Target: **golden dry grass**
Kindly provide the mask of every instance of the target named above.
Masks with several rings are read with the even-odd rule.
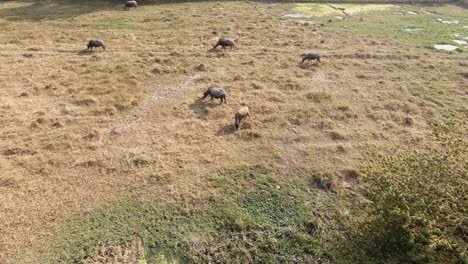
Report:
[[[188,206],[204,207],[210,197],[217,195],[217,189],[209,189],[207,180],[215,171],[243,166],[273,164],[284,171],[284,177],[293,178],[312,171],[333,172],[356,167],[363,155],[382,146],[424,144],[432,141],[429,123],[443,111],[466,109],[467,91],[466,67],[468,63],[466,55],[437,53],[408,46],[398,40],[354,35],[347,31],[324,33],[320,27],[302,25],[281,15],[288,12],[289,5],[239,2],[217,2],[144,5],[137,10],[122,12],[98,5],[95,11],[87,5],[64,5],[57,16],[47,8],[28,10],[23,2],[0,3],[0,168],[0,262],[43,252],[60,227],[69,219],[98,208],[127,193],[151,193]],[[227,104],[197,100],[209,85],[221,86],[228,92]],[[251,116],[236,133],[233,128],[234,114],[242,102],[250,107]],[[236,40],[238,48],[228,52],[210,50],[212,44],[222,35]],[[299,65],[301,53],[314,50],[323,54],[322,64]],[[107,43],[107,51],[83,52],[88,39],[102,38]]]

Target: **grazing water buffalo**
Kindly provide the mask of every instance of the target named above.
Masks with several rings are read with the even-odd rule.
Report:
[[[241,121],[251,115],[249,113],[249,108],[245,106],[242,106],[235,115],[235,124],[236,130],[239,129],[240,123]]]
[[[90,40],[87,46],[88,51],[89,50],[92,50],[93,48],[102,47],[105,51],[105,45],[103,41],[101,40],[94,39]]]
[[[320,62],[320,54],[316,53],[309,53],[304,55],[303,54],[303,58],[301,63],[304,63],[307,59],[308,63],[310,60],[317,60],[317,62]]]
[[[223,49],[227,47],[231,47],[230,48],[231,51],[233,47],[235,47],[234,41],[233,41],[229,39],[224,38],[220,38],[217,43],[213,46],[214,49],[218,47],[219,46],[221,46]]]
[[[209,87],[206,92],[204,92],[202,100],[209,96],[211,96],[212,101],[214,99],[212,98],[221,99],[221,103],[222,103],[224,99],[224,103],[226,103],[226,95],[225,91],[219,88],[213,87]]]
[[[126,11],[133,7],[133,8],[137,8],[138,6],[137,2],[135,1],[127,1],[124,7],[125,12]]]

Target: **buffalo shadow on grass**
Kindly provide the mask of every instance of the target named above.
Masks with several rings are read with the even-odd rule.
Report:
[[[313,68],[321,66],[319,65],[321,64],[317,62],[313,63],[308,63],[309,62],[305,63],[298,63],[298,67],[302,69],[309,69]]]
[[[79,55],[89,55],[93,54],[93,51],[92,50],[84,49],[82,50],[81,50],[78,52],[76,53]]]
[[[190,105],[190,109],[192,109],[199,119],[206,120],[207,118],[208,108],[214,108],[220,106],[222,103],[215,102],[219,100],[216,100],[206,99],[210,101],[204,101],[204,99],[202,98],[198,98],[195,102]]]
[[[233,124],[228,124],[221,128],[217,131],[216,136],[224,136],[232,134],[236,131],[235,125]]]

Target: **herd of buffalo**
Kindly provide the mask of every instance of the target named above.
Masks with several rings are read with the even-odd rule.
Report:
[[[209,96],[210,96],[213,101],[213,98],[220,99],[222,103],[226,103],[226,93],[223,89],[214,87],[209,87],[204,93],[202,99],[204,99]],[[247,117],[250,116],[249,112],[249,108],[246,106],[241,106],[235,115],[235,128],[239,130],[240,122]],[[214,46],[213,44],[213,50],[220,46],[224,49],[227,47],[229,47],[231,51],[235,46],[235,44],[233,40],[225,38],[220,38]],[[104,50],[107,49],[103,41],[98,39],[93,39],[88,42],[87,49],[89,50],[100,47]],[[315,60],[320,63],[320,55],[317,53],[308,53],[303,55],[301,63],[308,62],[311,60]],[[124,6],[124,10],[127,11],[131,8],[137,8],[138,4],[136,0],[128,0]]]

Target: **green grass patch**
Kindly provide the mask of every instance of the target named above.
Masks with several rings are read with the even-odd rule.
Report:
[[[232,248],[237,250],[226,250],[217,256],[222,260],[238,259],[245,262],[251,259],[263,263],[273,263],[296,260],[309,261],[317,252],[319,247],[315,233],[316,226],[312,222],[312,208],[305,205],[305,201],[310,198],[304,189],[306,185],[298,182],[292,183],[280,183],[268,174],[260,173],[250,170],[242,170],[223,173],[225,174],[213,180],[224,188],[225,195],[223,199],[215,203],[212,212],[218,231],[228,237]],[[205,258],[202,261],[211,261],[215,259]],[[244,257],[239,251],[248,252]]]
[[[347,235],[347,240],[341,243],[337,255],[340,263],[468,263],[466,239],[467,225],[466,202],[468,198],[466,193],[468,169],[468,145],[461,135],[462,131],[467,131],[466,113],[453,113],[434,125],[435,134],[439,141],[439,145],[418,149],[400,149],[388,154],[373,158],[365,170],[368,187],[368,197],[372,202],[365,220],[353,227]]]
[[[52,263],[65,262],[77,262],[89,256],[93,256],[97,254],[96,250],[99,245],[108,242],[114,245],[122,245],[133,240],[142,240],[148,253],[148,259],[155,259],[162,254],[167,258],[184,261],[188,259],[186,247],[180,242],[185,240],[188,233],[202,233],[210,227],[205,223],[200,222],[202,217],[193,219],[179,208],[172,206],[160,206],[147,201],[142,201],[135,197],[128,197],[109,207],[98,210],[83,218],[76,219],[68,224],[61,233],[54,244],[46,262]]]
[[[293,11],[298,12],[315,17],[323,17],[334,16],[343,15],[343,13],[339,10],[337,10],[328,5],[324,4],[306,3],[302,3],[298,4],[294,4],[296,5],[292,8]]]
[[[468,38],[468,29],[463,27],[468,25],[468,14],[465,8],[452,5],[433,6],[411,5],[382,5],[362,4],[344,5],[332,4],[336,7],[343,8],[345,12],[351,15],[350,19],[336,20],[332,23],[327,23],[323,30],[331,32],[338,32],[344,29],[357,34],[361,34],[364,38],[368,36],[390,38],[399,40],[410,45],[432,49],[435,44],[446,43],[454,45],[459,47],[461,52],[467,50],[461,45],[457,44],[452,40]],[[326,4],[311,4],[305,3],[296,5],[291,10],[313,16],[320,20],[325,20],[338,15],[343,16],[342,11],[334,9]],[[458,20],[459,24],[445,24],[436,20],[439,19],[447,19]],[[365,18],[361,21],[356,16]],[[413,12],[417,14],[409,13]]]
[[[83,218],[79,218],[69,223],[56,239],[45,262],[76,262],[97,255],[99,246],[105,243],[112,245],[124,245],[132,241],[142,241],[146,254],[145,258],[148,263],[158,262],[163,257],[162,263],[174,261],[182,263],[217,262],[229,262],[235,260],[241,262],[255,261],[261,263],[279,262],[297,260],[307,261],[315,255],[319,246],[315,234],[317,226],[313,224],[310,206],[306,206],[305,201],[313,197],[305,191],[305,185],[301,183],[282,183],[275,180],[274,171],[256,168],[231,171],[222,173],[212,180],[213,187],[222,188],[224,195],[211,203],[207,208],[197,211],[188,211],[176,205],[162,205],[160,201],[153,201],[147,198],[128,197],[107,208],[100,209]]]
[[[300,3],[293,6],[293,11],[299,12],[308,15],[315,17],[321,17],[340,16],[344,15],[343,11],[345,11],[347,14],[354,15],[365,13],[385,10],[398,8],[398,5],[372,4],[329,4],[307,3]]]

